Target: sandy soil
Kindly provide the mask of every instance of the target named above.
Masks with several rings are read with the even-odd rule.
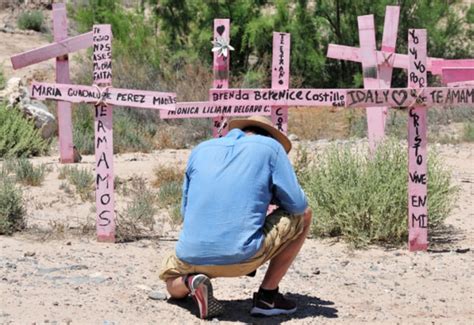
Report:
[[[212,322],[226,323],[277,324],[281,323],[298,324],[396,324],[468,324],[474,321],[474,295],[473,268],[474,221],[473,214],[474,183],[473,144],[437,145],[446,165],[452,168],[455,181],[462,188],[456,207],[447,220],[452,229],[448,234],[449,241],[440,240],[432,246],[433,252],[410,253],[404,248],[390,250],[377,247],[354,251],[342,243],[316,239],[307,240],[300,255],[281,284],[281,290],[298,301],[299,311],[291,317],[255,318],[249,316],[252,292],[257,289],[266,268],[262,267],[254,278],[217,279],[213,281],[216,296],[225,303],[227,314]],[[162,236],[130,243],[112,244],[97,243],[93,237],[65,235],[63,239],[43,240],[29,232],[11,237],[0,236],[0,288],[2,299],[0,310],[0,323],[5,324],[167,324],[197,324],[204,322],[195,317],[196,310],[191,299],[181,301],[149,299],[149,294],[162,295],[167,292],[157,277],[162,259],[174,247],[177,234],[167,225],[165,212],[156,216],[161,227],[155,231]],[[94,216],[91,203],[83,203],[76,197],[72,197],[59,188],[57,156],[35,158],[33,163],[46,163],[52,169],[42,186],[26,188],[29,225],[48,229],[55,222],[72,228]],[[149,181],[153,179],[153,168],[162,163],[184,164],[189,153],[187,150],[166,150],[145,154],[125,154],[115,156],[116,174],[122,178],[143,177]],[[93,156],[85,156],[81,167],[93,168]],[[117,197],[119,209],[126,198]],[[321,147],[312,143],[311,148]]]
[[[217,279],[213,281],[216,296],[225,303],[227,313],[212,323],[281,324],[474,324],[474,283],[473,279],[474,219],[474,144],[437,146],[445,164],[453,170],[453,177],[461,189],[456,207],[447,220],[450,231],[433,245],[431,252],[409,253],[405,248],[389,249],[374,247],[363,250],[353,251],[344,244],[327,240],[308,239],[294,264],[281,284],[281,290],[298,301],[299,309],[293,316],[262,319],[249,317],[252,292],[257,289],[266,268],[262,267],[254,278]],[[94,219],[93,203],[85,202],[61,189],[62,180],[58,179],[58,156],[53,154],[49,157],[35,158],[33,163],[45,163],[52,169],[41,187],[29,187],[25,190],[29,227],[43,229],[39,234],[32,230],[10,237],[0,236],[0,324],[194,324],[207,323],[195,317],[196,310],[191,300],[176,301],[163,299],[150,299],[150,295],[163,298],[164,287],[157,277],[162,259],[174,247],[177,233],[169,224],[166,213],[162,210],[156,217],[157,222],[156,237],[131,243],[111,244],[97,243],[92,236],[72,236],[68,232]],[[54,60],[13,72],[9,62],[10,55],[50,43],[47,36],[38,33],[14,34],[0,32],[0,62],[7,77],[16,76],[53,81]],[[184,164],[189,154],[187,150],[168,150],[144,154],[115,155],[116,174],[123,179],[143,177],[149,181],[153,180],[153,168],[160,163]],[[80,166],[93,170],[94,156],[85,156]],[[117,209],[124,209],[127,198],[117,194]],[[13,21],[8,12],[0,11],[0,22]],[[53,228],[59,239],[47,238]],[[310,144],[311,148],[318,149],[322,144]],[[61,236],[60,230],[64,228],[66,233]]]

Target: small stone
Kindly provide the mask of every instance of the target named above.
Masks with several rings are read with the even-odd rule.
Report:
[[[313,271],[314,276],[315,275],[319,275],[321,272],[319,268],[315,268]]]
[[[54,307],[55,306],[59,306],[59,303],[57,302],[53,302]]]
[[[299,140],[298,136],[294,134],[290,134],[288,137],[289,140],[292,141],[297,141]]]
[[[348,260],[344,260],[346,261],[342,261],[341,264],[340,262],[341,266],[345,267],[346,266],[350,263]]]
[[[36,253],[34,252],[28,252],[30,251],[24,253],[24,257],[32,257],[36,255]]]
[[[148,297],[153,300],[165,300],[167,299],[167,295],[164,293],[160,291],[151,291],[150,293],[149,291]]]
[[[71,246],[72,245],[71,241],[68,241],[66,244],[66,245]]]

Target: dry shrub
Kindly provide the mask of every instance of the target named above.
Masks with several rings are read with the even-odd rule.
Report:
[[[138,177],[134,177],[126,189],[124,184],[123,192],[128,194],[127,195],[129,199],[126,209],[122,213],[118,213],[116,233],[118,241],[125,242],[137,240],[151,235],[155,224],[155,215],[157,214],[158,210],[156,206],[156,194],[148,188],[145,179]]]
[[[407,234],[408,196],[407,158],[406,145],[393,140],[388,140],[380,145],[373,157],[366,148],[356,150],[351,144],[335,145],[326,149],[322,154],[318,154],[316,161],[298,175],[312,208],[317,216],[313,225],[313,232],[316,236],[340,237],[357,247],[373,244],[392,245],[406,243]],[[436,152],[430,151],[428,162],[428,208],[430,231],[439,229],[452,209],[457,189],[452,183],[451,173],[442,166]]]
[[[94,199],[94,174],[89,170],[85,168],[79,168],[76,166],[65,166],[60,168],[58,178],[61,179],[65,179],[69,182],[74,186],[82,201],[90,201]],[[61,185],[62,188],[67,194],[69,189],[66,185]]]
[[[184,174],[184,169],[180,168],[175,165],[171,166],[172,165],[163,165],[159,164],[154,170],[155,178],[151,184],[155,187],[160,187],[168,183],[175,182],[181,182]]]
[[[289,120],[288,125],[289,133],[293,133],[303,140],[310,140],[327,139],[331,140],[338,139],[343,139],[348,137],[354,135],[355,131],[356,123],[361,116],[365,119],[365,114],[363,110],[355,109],[341,109],[329,107],[307,107],[303,108],[290,108],[289,113]]]

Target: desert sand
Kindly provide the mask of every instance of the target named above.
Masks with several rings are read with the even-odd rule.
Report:
[[[444,238],[433,242],[428,252],[409,253],[405,247],[393,249],[370,247],[364,250],[353,250],[343,242],[308,238],[298,258],[281,284],[281,290],[298,301],[299,309],[295,315],[262,319],[250,317],[251,295],[257,289],[265,271],[265,266],[259,269],[255,278],[213,279],[216,297],[224,302],[228,313],[212,321],[225,324],[238,323],[269,324],[287,323],[292,324],[468,324],[474,321],[473,245],[474,241],[473,201],[474,193],[473,143],[456,145],[435,145],[445,163],[452,171],[455,182],[461,189],[455,208],[446,222],[450,229]],[[0,310],[0,323],[9,324],[68,324],[198,324],[205,321],[198,320],[192,299],[177,301],[163,299],[167,292],[158,277],[161,261],[174,246],[179,229],[172,230],[167,224],[166,214],[163,210],[157,217],[156,237],[129,243],[112,244],[98,243],[93,236],[70,235],[67,231],[59,238],[52,238],[33,231],[0,238],[1,251],[0,266],[2,300]],[[72,229],[94,216],[93,203],[84,203],[59,189],[57,156],[34,158],[33,163],[45,163],[52,169],[41,187],[27,187],[28,227],[48,229],[55,223]],[[190,150],[164,150],[146,154],[124,154],[115,156],[116,173],[122,178],[142,177],[149,181],[153,180],[153,168],[162,163],[184,164]],[[79,167],[93,168],[94,156],[85,156]],[[119,208],[125,199],[117,196]],[[312,143],[311,148],[317,148],[318,144]],[[154,294],[158,300],[150,299]]]

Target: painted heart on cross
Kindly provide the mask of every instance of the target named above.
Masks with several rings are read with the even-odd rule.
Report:
[[[392,93],[392,98],[395,103],[400,107],[402,107],[404,103],[408,96],[407,91],[405,90],[394,90]]]
[[[225,30],[225,26],[223,25],[221,25],[217,27],[216,30],[219,35],[222,36]]]

